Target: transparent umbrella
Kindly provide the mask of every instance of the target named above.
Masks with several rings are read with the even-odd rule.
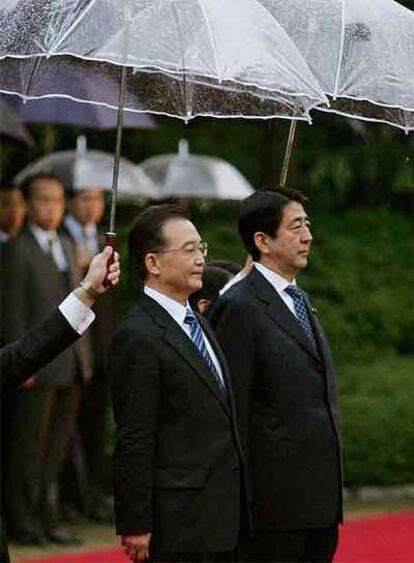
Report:
[[[294,0],[258,0],[277,20],[287,32],[319,81],[324,91],[330,98],[330,106],[320,109],[356,118],[387,123],[408,131],[414,127],[414,12],[391,0]]]
[[[189,154],[188,144],[187,140],[180,140],[178,154],[168,154],[152,157],[140,163],[140,167],[146,175],[157,187],[159,191],[159,197],[167,197],[174,196],[182,198],[206,198],[236,200],[244,199],[253,193],[253,188],[242,174],[231,164],[219,158]]]
[[[47,96],[58,94],[118,108],[118,95],[106,86],[112,80],[119,81],[119,66],[127,66],[125,107],[137,111],[150,111],[188,119],[197,115],[308,118],[308,111],[315,105],[326,102],[318,84],[293,43],[279,24],[254,0],[96,0],[22,0],[0,20],[0,57],[17,57],[13,63],[2,64],[0,90],[19,93],[24,96]],[[72,55],[73,59],[61,55]]]
[[[98,187],[109,191],[112,185],[113,163],[113,154],[100,151],[87,149],[85,136],[80,136],[77,140],[77,150],[60,151],[49,154],[31,163],[19,172],[13,180],[20,185],[25,179],[39,173],[50,173],[59,177],[65,186],[77,190]],[[121,158],[120,163],[118,183],[118,200],[126,203],[130,203],[143,198],[158,198],[158,189],[145,174],[140,167],[125,158]]]
[[[61,0],[22,0],[10,9],[4,10],[0,20],[0,56],[1,61],[0,91],[19,94],[26,97],[63,96],[117,108],[127,107],[134,112],[144,110],[189,119],[200,114],[218,117],[284,117],[309,120],[309,110],[326,101],[316,80],[286,32],[256,0]],[[120,155],[122,114],[120,110],[119,117],[110,224],[110,231],[114,230],[118,162]],[[107,85],[121,77],[121,89],[119,99]]]

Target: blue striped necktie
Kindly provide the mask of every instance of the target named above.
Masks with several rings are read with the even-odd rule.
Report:
[[[191,309],[187,309],[186,314],[184,321],[190,328],[190,336],[199,353],[203,358],[207,364],[210,370],[214,376],[219,387],[222,392],[226,394],[226,389],[217,371],[213,361],[208,351],[202,331],[199,322],[194,314]]]
[[[293,301],[297,319],[302,328],[307,336],[311,342],[315,350],[317,350],[316,340],[314,335],[304,297],[296,285],[289,285],[284,291],[291,297]]]

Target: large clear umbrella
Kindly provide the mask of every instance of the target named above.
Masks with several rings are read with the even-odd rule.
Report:
[[[80,136],[77,140],[77,148],[72,150],[53,152],[31,163],[19,172],[14,179],[15,183],[20,184],[33,175],[41,173],[49,173],[58,176],[66,187],[76,190],[81,190],[96,187],[109,191],[112,185],[113,163],[113,154],[100,151],[87,149],[85,136]],[[125,158],[120,158],[118,185],[118,199],[126,203],[134,202],[138,199],[158,197],[158,191],[156,187],[146,175],[140,167]]]
[[[8,58],[1,61],[0,91],[35,97],[62,95],[78,100],[141,111],[145,110],[188,119],[197,115],[208,115],[223,117],[285,117],[308,120],[310,109],[326,101],[317,82],[286,32],[256,0],[97,0],[68,0],[62,3],[51,0],[21,0],[11,9],[5,11],[0,20],[0,58]],[[115,165],[110,230],[114,231],[117,178],[117,165]],[[107,85],[121,76],[121,93],[118,99]],[[120,111],[115,164],[119,160],[122,123]]]
[[[330,99],[330,107],[323,110],[370,121],[379,121],[407,130],[414,127],[414,12],[391,0],[294,0],[258,0],[261,4],[269,10],[290,36]]]
[[[292,39],[329,98],[330,105],[318,109],[368,121],[387,123],[408,132],[414,129],[414,16],[414,12],[391,0],[295,0],[258,0],[281,24]],[[297,123],[292,121],[281,175],[280,184],[285,186]]]
[[[202,198],[236,200],[244,199],[253,193],[253,188],[242,174],[231,164],[221,159],[209,156],[194,155],[189,153],[187,140],[180,140],[178,154],[168,154],[155,156],[140,163],[140,167],[146,175],[157,187],[159,191],[159,197]]]

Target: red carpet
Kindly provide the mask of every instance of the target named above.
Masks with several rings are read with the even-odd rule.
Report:
[[[414,512],[405,512],[384,516],[373,517],[350,521],[341,529],[339,546],[335,560],[337,562],[357,562],[362,563],[377,562],[385,563],[414,562]]]
[[[341,529],[340,540],[335,562],[386,563],[414,562],[414,511],[396,514],[366,518],[350,521]],[[24,563],[125,563],[129,561],[120,549],[109,550],[63,555],[52,557],[43,557],[24,559]]]
[[[25,563],[127,563],[130,561],[119,548],[117,549],[103,550],[72,554],[45,557],[45,556],[27,559],[25,558],[19,560]]]

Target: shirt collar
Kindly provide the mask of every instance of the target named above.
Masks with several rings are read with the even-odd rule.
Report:
[[[47,230],[43,229],[37,225],[30,223],[29,228],[34,236],[42,248],[48,248],[49,241],[57,238],[57,234],[56,230]]]
[[[97,227],[95,223],[90,223],[84,227],[72,214],[68,214],[65,216],[64,223],[68,230],[77,243],[83,242],[83,232],[89,237],[97,237]]]
[[[10,233],[5,232],[0,230],[0,242],[4,242],[8,241],[11,237]]]
[[[184,321],[186,314],[187,308],[190,308],[189,304],[183,305],[177,301],[154,289],[146,285],[144,288],[144,293],[153,299],[167,311],[180,326],[184,326]]]
[[[255,267],[267,280],[274,288],[278,293],[282,293],[289,285],[296,285],[296,279],[290,282],[281,276],[277,273],[271,270],[262,264],[258,262],[254,262]]]

